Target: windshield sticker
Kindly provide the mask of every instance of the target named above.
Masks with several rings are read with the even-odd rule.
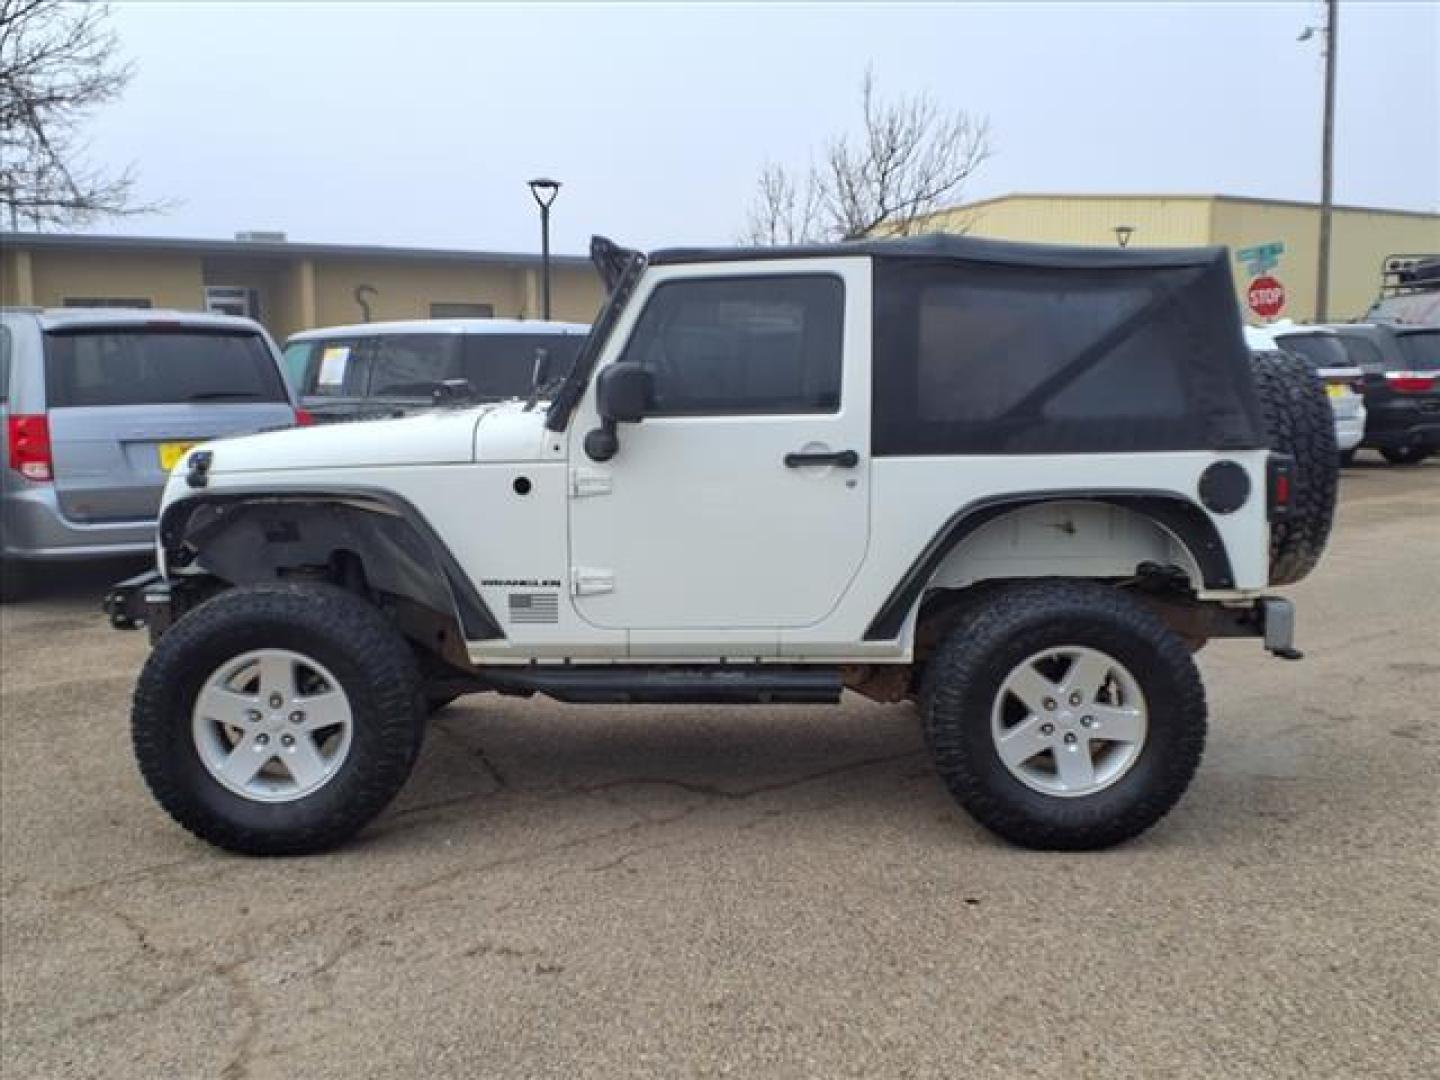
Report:
[[[323,349],[317,383],[322,386],[338,387],[344,384],[346,371],[351,350],[349,346],[334,346]]]

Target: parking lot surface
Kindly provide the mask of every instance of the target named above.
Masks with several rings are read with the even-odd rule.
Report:
[[[1,618],[2,1073],[15,1077],[159,1077],[987,1076],[1432,1077],[1440,1074],[1440,708],[1440,461],[1414,469],[1362,465],[1345,471],[1338,529],[1321,570],[1295,590],[1305,663],[1276,662],[1252,642],[1218,642],[1200,654],[1213,712],[1208,755],[1189,794],[1159,828],[1123,848],[1091,855],[1036,854],[1007,847],[973,825],[945,794],[924,758],[912,709],[852,699],[836,708],[568,708],[549,703],[472,697],[438,715],[408,790],[354,845],[306,860],[248,860],[211,850],[172,825],[146,794],[129,752],[128,697],[147,642],[109,630],[96,605],[101,588],[130,567],[72,570]]]

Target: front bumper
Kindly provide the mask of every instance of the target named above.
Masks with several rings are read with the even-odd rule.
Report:
[[[127,630],[148,628],[152,641],[160,637],[187,612],[215,594],[218,586],[214,579],[206,577],[176,577],[168,579],[153,570],[120,582],[110,587],[102,602],[102,607],[113,628]]]

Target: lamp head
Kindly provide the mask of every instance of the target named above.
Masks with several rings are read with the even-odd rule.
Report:
[[[528,185],[535,200],[542,208],[548,208],[556,198],[561,185],[559,181],[544,177],[529,180]]]

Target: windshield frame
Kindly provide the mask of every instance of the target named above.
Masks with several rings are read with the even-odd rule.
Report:
[[[605,302],[571,367],[553,398],[546,415],[546,429],[556,432],[564,431],[588,384],[589,380],[621,317],[649,260],[643,253],[623,248],[602,237],[594,237],[591,244],[591,256],[604,281],[614,283]]]

